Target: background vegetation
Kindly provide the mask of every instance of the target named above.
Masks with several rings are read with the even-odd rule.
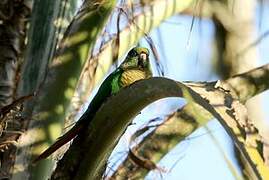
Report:
[[[261,99],[254,97],[269,89],[269,65],[264,65],[258,68],[258,45],[268,36],[268,31],[259,31],[265,19],[263,14],[269,3],[263,0],[258,1],[254,0],[136,0],[132,1],[100,0],[90,1],[60,0],[5,0],[0,3],[0,130],[1,137],[0,142],[1,179],[76,179],[99,179],[103,178],[116,179],[144,179],[148,173],[154,171],[158,173],[158,178],[168,178],[169,168],[156,164],[169,153],[177,145],[187,139],[197,129],[203,127],[222,157],[233,179],[269,179],[269,138],[269,126],[262,114]],[[99,85],[106,74],[116,67],[128,50],[138,44],[151,48],[151,62],[154,68],[155,78],[138,82],[107,100],[97,113],[88,130],[88,136],[83,139],[76,139],[62,159],[55,165],[56,157],[33,164],[32,160],[73,124],[80,112],[80,107],[89,100],[95,87]],[[121,136],[137,114],[152,102],[165,97],[180,97],[185,99],[184,103],[159,103],[158,112],[162,109],[166,115],[154,119],[143,116],[146,123],[129,136],[128,145],[124,159],[109,157]],[[232,156],[228,156],[220,141],[206,124],[213,119],[217,119],[230,137],[234,145],[230,147]],[[197,24],[201,24],[199,32],[202,40],[209,27],[201,25],[205,22],[210,22],[214,29],[212,44],[205,47],[203,43],[196,45],[191,42]],[[200,79],[207,82],[178,82],[178,80],[191,80],[198,65],[199,72],[214,73],[214,78]],[[182,34],[170,34],[169,38],[181,37],[182,41],[176,42],[162,38],[181,24],[187,30]],[[181,65],[197,57],[192,66],[185,68],[185,78],[177,78],[181,72],[174,65]],[[189,50],[193,54],[184,59],[180,55]],[[206,57],[211,69],[205,67],[201,60]],[[195,165],[200,160],[193,158],[189,163]],[[169,113],[164,109],[169,106],[174,108]],[[113,125],[107,122],[107,117],[114,121]],[[198,171],[190,168],[186,174]],[[212,179],[217,178],[210,174],[211,169],[207,172]],[[197,52],[191,50],[196,47],[201,51]],[[210,153],[202,155],[210,158]],[[261,54],[266,53],[262,48]],[[183,22],[190,22],[187,26]],[[153,37],[153,30],[157,37]],[[171,26],[162,26],[166,23]],[[180,156],[175,158],[181,160]]]

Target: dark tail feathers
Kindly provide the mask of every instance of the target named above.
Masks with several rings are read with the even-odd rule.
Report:
[[[39,162],[38,161],[46,158],[56,151],[58,149],[65,144],[70,141],[79,133],[83,126],[80,124],[76,124],[74,127],[65,134],[58,139],[58,140],[42,153],[36,158],[34,159],[33,163]]]

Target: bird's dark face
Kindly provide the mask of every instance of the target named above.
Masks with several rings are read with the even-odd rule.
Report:
[[[140,47],[136,47],[129,51],[129,52],[125,61],[121,64],[121,68],[126,69],[132,69],[136,68],[141,69],[145,69],[150,68],[149,55],[149,50],[146,48]]]

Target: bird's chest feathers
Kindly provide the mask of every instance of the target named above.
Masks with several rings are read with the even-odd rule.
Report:
[[[127,86],[135,82],[136,81],[143,79],[146,79],[147,75],[146,77],[146,73],[147,72],[136,69],[132,69],[130,70],[125,70],[122,74],[119,80],[120,85],[123,87]]]

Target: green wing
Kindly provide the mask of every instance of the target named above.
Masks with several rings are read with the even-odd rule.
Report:
[[[117,85],[116,81],[119,80],[122,71],[119,67],[118,69],[108,76],[104,81],[100,87],[97,93],[91,102],[86,111],[77,122],[75,126],[74,126],[66,133],[62,136],[54,143],[47,149],[38,156],[34,161],[35,162],[36,162],[42,159],[46,158],[54,152],[59,148],[65,144],[70,141],[84,129],[82,128],[87,127],[87,126],[91,121],[100,107],[106,100],[110,95],[117,92],[121,88]]]
[[[120,89],[121,88],[119,84],[119,79],[121,75],[123,70],[120,68],[118,68],[105,79],[101,85],[97,93],[91,102],[86,112],[89,116],[89,113],[93,115],[93,116],[107,98],[113,94],[117,93]]]

